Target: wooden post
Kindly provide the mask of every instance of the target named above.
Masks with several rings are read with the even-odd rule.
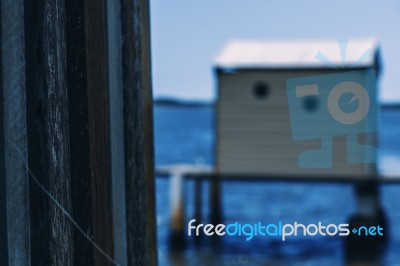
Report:
[[[71,141],[69,146],[71,155],[70,160],[72,204],[75,220],[85,231],[92,235],[92,212],[91,177],[89,135],[89,118],[87,82],[86,50],[85,33],[82,29],[85,28],[84,2],[80,0],[71,0],[66,2],[66,16],[67,22],[66,37],[68,41],[67,50],[68,55],[67,68],[68,75],[67,82],[69,101],[69,111],[70,127],[69,132]],[[82,235],[79,231],[73,229],[74,243],[74,247],[79,247],[74,249],[74,263],[81,265],[94,265],[93,247],[91,243],[86,239]]]
[[[171,210],[170,225],[171,229],[170,234],[170,247],[174,250],[179,250],[183,249],[186,243],[185,234],[185,208],[184,185],[184,172],[177,171],[172,174],[170,180],[170,212]]]
[[[111,152],[110,135],[110,110],[109,103],[107,51],[107,41],[106,10],[105,1],[87,0],[84,3],[86,59],[87,90],[88,98],[88,115],[89,145],[89,154],[91,169],[92,216],[92,224],[94,240],[101,245],[102,249],[113,258],[114,254],[112,199]],[[109,263],[105,263],[104,255],[95,249],[94,258],[94,265],[109,265]]]
[[[6,0],[1,2],[1,38],[1,98],[0,125],[1,131],[0,138],[1,148],[0,163],[1,169],[0,194],[3,202],[0,201],[0,214],[2,218],[0,222],[1,246],[0,265],[30,265],[30,238],[28,172],[25,165],[26,161],[20,159],[27,157],[26,91],[25,56],[24,15],[24,4],[22,0]]]
[[[194,203],[195,211],[194,216],[196,220],[197,224],[202,223],[202,218],[203,220],[202,213],[202,181],[200,178],[196,178],[194,181]],[[201,240],[201,237],[196,237],[195,240],[195,244],[200,244]]]
[[[170,248],[174,251],[182,251],[186,244],[186,235],[185,198],[185,189],[184,184],[186,175],[195,174],[198,178],[202,175],[207,175],[214,171],[212,168],[205,166],[185,164],[175,165],[165,166],[158,170],[160,174],[170,176],[170,189],[169,193],[170,213]],[[195,207],[195,212],[194,217],[199,224],[202,219],[202,186],[202,180],[196,178],[195,183],[194,199]],[[220,206],[220,192],[216,190],[216,186],[211,187],[210,183],[210,197],[211,202],[210,206],[212,214],[217,214],[216,220],[221,219],[219,208],[214,209],[214,213],[212,208]],[[180,253],[173,253],[173,259],[181,260]],[[197,243],[200,243],[200,237],[195,237]]]
[[[0,174],[6,178],[0,180],[0,265],[157,265],[153,159],[152,103],[150,75],[149,9],[147,0],[83,0],[40,0],[36,1],[6,0],[1,2],[1,58],[0,141]]]
[[[65,26],[66,28],[66,15],[64,1],[51,2],[45,0],[36,2],[24,2],[25,32],[26,93],[27,140],[28,146],[27,164],[31,172],[29,183],[29,196],[31,264],[36,265],[71,265],[73,261],[73,242],[72,225],[64,213],[72,213],[70,171],[69,161],[71,156],[69,148],[70,139],[69,132],[68,95],[66,83],[67,72],[66,64],[67,60]]]
[[[384,231],[384,236],[377,235],[373,237],[369,236],[357,235],[351,234],[346,238],[345,249],[346,258],[348,265],[357,265],[362,262],[366,265],[374,265],[379,264],[379,260],[381,252],[381,249],[387,238],[388,230],[385,215],[380,203],[379,189],[377,180],[367,180],[360,183],[356,184],[355,190],[355,194],[357,202],[357,211],[351,218],[349,222],[350,230],[363,226],[367,227],[374,226],[380,226]]]
[[[114,255],[116,260],[122,265],[128,265],[128,259],[126,255],[127,249],[126,226],[125,175],[124,130],[124,122],[121,118],[123,115],[123,102],[122,79],[122,69],[121,34],[121,2],[113,0],[107,0],[107,15],[108,55],[109,85],[110,109],[110,131],[111,157],[112,182],[113,220],[114,242]]]
[[[220,223],[222,222],[221,203],[221,195],[222,197],[221,191],[221,187],[220,181],[217,176],[215,176],[211,178],[210,183],[210,222],[215,225]]]
[[[6,193],[6,179],[4,178],[0,178],[0,225],[5,225],[7,224],[7,214],[6,207],[7,209],[6,198],[7,200]],[[7,226],[2,226],[0,229],[0,263],[8,262],[8,247],[7,243],[8,241],[7,230]],[[3,115],[4,117],[3,111],[4,107],[3,106],[3,101],[0,100],[0,132],[4,132],[4,122]],[[4,138],[0,138],[0,157],[3,158],[5,157],[5,147]],[[0,176],[5,177],[5,161],[0,159]],[[0,83],[3,84],[2,73],[2,65],[0,65]],[[3,96],[3,86],[0,86],[0,95]],[[0,26],[0,43],[2,43],[1,39],[2,35],[2,30]],[[0,54],[0,62],[2,62],[2,51]],[[0,3],[0,13],[1,15],[2,7]]]
[[[124,126],[125,172],[127,231],[128,265],[153,265],[157,264],[155,204],[155,191],[153,145],[153,123],[152,104],[151,81],[149,21],[149,0],[121,0],[121,13],[122,69],[122,81]]]

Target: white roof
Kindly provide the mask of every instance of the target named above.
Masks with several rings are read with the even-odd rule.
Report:
[[[366,39],[351,39],[307,40],[269,40],[271,41],[239,40],[231,41],[224,47],[215,60],[214,65],[220,68],[231,68],[235,69],[240,68],[310,68],[355,67],[366,67],[374,65],[375,55],[378,49],[378,45],[375,39],[370,38]]]

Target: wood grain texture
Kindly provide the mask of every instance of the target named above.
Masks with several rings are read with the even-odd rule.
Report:
[[[86,65],[86,52],[84,10],[84,2],[80,0],[68,0],[66,3],[66,13],[67,21],[66,26],[67,48],[67,81],[69,104],[69,112],[70,126],[69,130],[70,138],[70,155],[71,191],[73,214],[74,218],[84,231],[92,236],[92,216],[91,177],[89,136],[88,99]],[[82,236],[80,232],[75,229],[73,232],[74,242],[74,265],[94,265],[94,252],[92,244]]]
[[[128,265],[156,265],[157,261],[156,244],[154,176],[152,113],[151,80],[149,24],[149,3],[145,0],[121,0],[122,35],[122,67],[124,106],[124,130],[125,152],[126,194],[127,220],[127,233]]]
[[[2,261],[1,265],[28,265],[30,262],[30,247],[29,238],[30,234],[29,219],[29,207],[28,176],[24,160],[27,156],[27,142],[25,84],[25,60],[24,17],[23,0],[14,1],[6,0],[1,2],[1,8],[2,70],[2,119],[5,124],[1,123],[3,135],[1,137],[3,143],[4,159],[4,171],[1,175],[4,179],[6,191],[0,193],[2,196],[7,197],[7,204],[6,208],[7,216],[7,220],[1,228],[7,231],[7,240],[1,244],[8,246],[8,261]]]
[[[107,53],[106,10],[105,1],[87,0],[84,3],[85,31],[86,55],[86,68],[88,100],[89,134],[91,177],[93,233],[94,240],[106,253],[113,257],[113,243],[112,202],[111,159],[109,109],[108,70]],[[110,262],[105,259],[103,255],[95,251],[94,261],[95,265],[110,265]]]
[[[65,4],[64,0],[51,1],[46,0],[25,3],[26,52],[27,94],[28,148],[29,166],[35,176],[46,189],[67,211],[71,213],[71,197],[69,156],[69,126],[68,99],[66,77],[66,59]],[[31,244],[32,250],[31,255],[32,265],[73,265],[73,240],[71,224],[63,213],[38,186],[35,182],[30,179],[30,208]]]
[[[0,176],[5,177],[0,179],[0,264],[7,266],[8,264],[8,246],[7,223],[7,209],[6,186],[5,163],[5,148],[4,137],[0,137]],[[2,51],[0,54],[0,84],[1,82],[0,91],[0,95],[3,96],[3,60]],[[0,97],[0,131],[4,133],[3,105],[3,101]],[[0,42],[2,45],[2,27],[0,27]],[[2,6],[0,4],[0,15],[2,10]],[[1,19],[3,16],[1,14]]]
[[[125,192],[125,172],[124,135],[123,112],[122,72],[121,31],[121,7],[119,1],[111,0],[107,0],[107,18],[108,52],[109,87],[110,107],[110,120],[111,152],[112,186],[113,208],[114,253],[114,258],[121,265],[127,265],[126,215]]]
[[[157,265],[153,157],[152,104],[150,73],[150,51],[148,1],[142,1],[50,0],[4,0],[1,4],[1,82],[0,127],[11,141],[0,140],[0,174],[7,176],[0,183],[0,215],[0,265],[113,265],[107,257],[115,258],[120,265]],[[27,166],[31,174],[29,178]]]

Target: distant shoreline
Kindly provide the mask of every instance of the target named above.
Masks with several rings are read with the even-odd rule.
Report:
[[[191,100],[187,100],[171,98],[158,98],[153,100],[154,105],[163,106],[176,106],[195,107],[210,107],[214,106],[214,102],[213,101]]]
[[[211,101],[201,100],[187,100],[175,98],[157,98],[153,100],[154,105],[163,106],[172,106],[199,107],[211,107],[215,105],[215,102],[210,100]],[[400,102],[397,102],[393,103],[381,103],[380,106],[383,109],[400,109]]]
[[[383,109],[400,109],[400,103],[382,103],[381,102],[380,107]]]

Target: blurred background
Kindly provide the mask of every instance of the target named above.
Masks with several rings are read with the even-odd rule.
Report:
[[[400,2],[394,0],[380,1],[266,1],[258,0],[240,1],[236,0],[172,1],[151,0],[151,24],[154,112],[156,167],[183,163],[211,166],[215,164],[215,112],[216,90],[215,77],[212,71],[213,60],[224,44],[233,39],[273,40],[278,39],[304,39],[374,37],[379,41],[383,66],[378,85],[381,122],[378,137],[379,153],[378,168],[381,175],[400,176],[400,91],[398,87],[400,80],[400,37],[398,33]],[[189,239],[184,250],[178,253],[171,251],[169,238],[170,230],[170,179],[159,176],[156,180],[159,259],[160,265],[345,265],[344,252],[344,242],[342,238],[299,237],[283,243],[279,239],[267,238],[255,238],[251,241],[245,241],[241,238],[223,238],[217,247],[205,239],[199,246]],[[320,221],[327,223],[346,223],[357,208],[353,185],[348,183],[325,183],[237,181],[221,183],[221,200],[224,223],[237,222],[248,223],[262,221],[272,223],[278,221],[287,222],[300,221],[305,224]],[[378,259],[380,265],[400,265],[400,183],[383,183],[379,186],[381,203],[386,215],[388,240]],[[195,213],[193,196],[195,188],[194,180],[186,180],[184,184],[186,222],[184,227]],[[209,182],[204,182],[202,197],[202,214],[208,218]]]

